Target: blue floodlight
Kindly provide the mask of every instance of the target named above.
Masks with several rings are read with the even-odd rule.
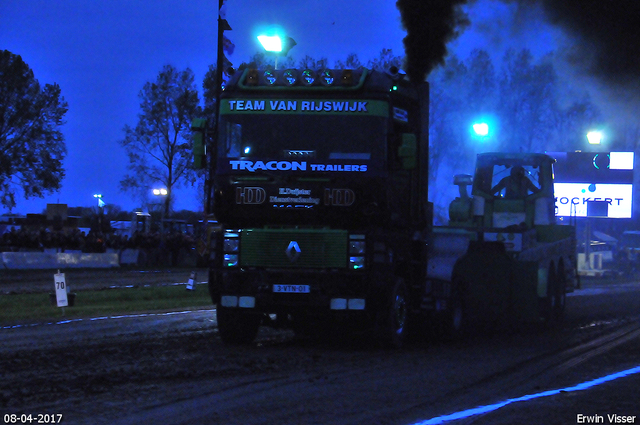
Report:
[[[489,132],[489,127],[487,123],[475,123],[477,124],[473,124],[473,129],[476,134],[480,136],[487,136]]]
[[[261,35],[257,37],[263,47],[265,51],[274,53],[277,55],[286,56],[291,48],[293,48],[297,43],[291,37],[287,36],[281,37],[277,35],[269,36],[265,35]]]
[[[282,52],[282,42],[281,38],[277,35],[271,36],[261,35],[257,37],[260,42],[265,50],[269,52]]]

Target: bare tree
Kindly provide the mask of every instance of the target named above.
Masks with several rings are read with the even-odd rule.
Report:
[[[360,69],[364,67],[360,61],[356,53],[352,53],[347,56],[345,63],[339,60],[335,62],[334,68],[339,69]]]
[[[125,137],[120,143],[126,150],[129,158],[129,174],[120,182],[121,190],[133,193],[148,192],[152,185],[161,185],[168,191],[164,203],[164,213],[168,216],[173,198],[173,188],[187,183],[194,183],[195,173],[191,166],[193,141],[189,123],[200,113],[197,89],[194,83],[194,73],[189,69],[179,71],[171,65],[166,65],[159,74],[155,83],[147,82],[139,94],[141,101],[137,126],[133,128],[127,125],[124,127]]]

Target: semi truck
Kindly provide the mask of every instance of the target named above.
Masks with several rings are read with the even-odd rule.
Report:
[[[544,303],[551,291],[558,294],[551,302],[558,305],[560,292],[570,288],[572,261],[568,238],[554,236],[551,158],[534,156],[542,181],[543,191],[517,204],[491,198],[476,177],[472,196],[461,196],[452,203],[452,220],[448,226],[433,227],[433,205],[428,201],[429,123],[429,83],[413,84],[396,68],[387,72],[365,69],[310,69],[262,70],[248,68],[233,75],[220,96],[219,119],[212,138],[203,120],[194,120],[193,129],[204,145],[195,144],[196,163],[208,167],[207,210],[214,214],[220,225],[209,237],[209,289],[216,311],[220,339],[231,344],[253,342],[261,325],[269,323],[292,327],[297,333],[312,334],[335,325],[367,329],[387,346],[400,347],[409,329],[423,323],[437,323],[451,336],[462,332],[467,323],[486,309],[509,304],[515,312],[529,311],[525,318],[538,321],[537,312],[549,320]],[[507,210],[525,218],[524,224],[492,219]],[[550,249],[533,249],[537,241],[555,246],[559,256],[550,258]],[[516,158],[493,156],[481,159],[510,165]],[[545,208],[547,223],[538,221],[539,208]],[[481,177],[493,171],[483,161]],[[557,237],[567,243],[559,247]],[[468,175],[461,183],[474,180]],[[536,312],[527,310],[532,302]],[[520,243],[513,248],[512,238]]]

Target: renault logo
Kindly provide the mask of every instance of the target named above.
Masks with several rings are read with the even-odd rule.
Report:
[[[285,251],[286,254],[289,259],[292,263],[298,260],[299,257],[301,253],[301,249],[296,241],[291,241],[288,246],[288,247]]]

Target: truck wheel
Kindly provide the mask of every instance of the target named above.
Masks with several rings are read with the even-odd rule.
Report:
[[[384,345],[391,348],[402,348],[406,334],[406,329],[408,313],[407,291],[405,285],[402,279],[398,279],[395,284],[387,299],[385,308],[382,313],[382,319],[380,325],[381,336]]]
[[[216,311],[219,334],[223,342],[234,344],[249,344],[255,339],[261,322],[261,316],[254,313],[245,313],[233,308],[222,307],[218,305]]]

